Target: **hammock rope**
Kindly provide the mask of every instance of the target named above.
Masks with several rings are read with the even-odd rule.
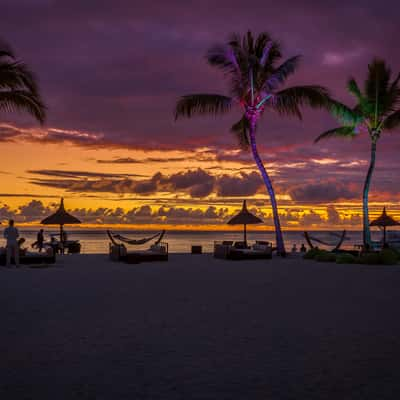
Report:
[[[346,238],[346,231],[345,229],[339,237],[338,235],[338,241],[335,243],[329,243],[310,235],[307,231],[304,232],[304,236],[306,240],[310,247],[310,248],[314,248],[314,246],[312,243],[312,241],[328,246],[330,246],[334,247],[333,251],[339,250],[343,242]],[[333,235],[336,236],[336,234]]]

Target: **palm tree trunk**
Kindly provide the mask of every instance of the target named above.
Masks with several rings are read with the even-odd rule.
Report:
[[[364,247],[370,248],[371,244],[371,237],[369,223],[369,218],[368,199],[369,191],[371,180],[375,165],[376,151],[376,142],[374,139],[371,144],[371,150],[370,163],[367,175],[365,180],[363,192],[363,243]]]
[[[250,118],[250,125],[249,134],[252,153],[255,161],[262,176],[264,182],[269,194],[272,208],[275,228],[276,237],[277,251],[281,256],[285,256],[286,254],[280,223],[277,204],[274,191],[272,185],[272,183],[267,172],[259,155],[256,144],[255,131],[256,124],[255,117]]]

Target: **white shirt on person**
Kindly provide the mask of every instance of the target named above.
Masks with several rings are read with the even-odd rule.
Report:
[[[4,231],[4,237],[6,238],[7,242],[7,244],[16,244],[18,239],[19,235],[18,229],[13,226],[8,226]]]

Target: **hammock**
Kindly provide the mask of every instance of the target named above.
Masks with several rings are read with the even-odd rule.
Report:
[[[346,238],[346,230],[343,230],[343,231],[341,235],[337,235],[337,234],[332,232],[331,234],[338,237],[338,242],[333,243],[327,242],[317,238],[314,236],[310,236],[308,232],[306,231],[304,232],[304,236],[310,248],[314,248],[312,241],[328,246],[334,247],[332,251],[338,251],[341,246],[343,242]]]
[[[161,242],[162,239],[165,233],[165,230],[162,231],[148,238],[138,239],[139,240],[130,239],[121,235],[112,233],[111,231],[107,230],[107,233],[111,241],[114,245],[120,244],[115,241],[118,240],[124,243],[131,245],[141,245],[153,240],[158,237],[158,238],[154,244],[156,245]]]

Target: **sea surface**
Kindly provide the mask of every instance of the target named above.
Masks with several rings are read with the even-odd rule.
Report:
[[[214,241],[220,241],[229,240],[238,241],[243,240],[243,233],[240,231],[167,231],[163,240],[169,244],[169,252],[174,253],[190,253],[192,245],[201,245],[203,252],[208,253],[213,251]],[[85,254],[91,254],[108,253],[109,241],[105,230],[97,229],[67,229],[68,237],[69,240],[79,240],[81,244],[81,252]],[[295,243],[299,250],[302,243],[308,246],[301,231],[284,231],[284,238],[287,251],[291,250]],[[310,235],[329,243],[333,246],[337,242],[341,232],[310,231]],[[248,232],[247,239],[250,244],[256,240],[263,240],[275,243],[275,236],[274,232],[270,231],[263,232],[259,231]],[[362,231],[349,231],[342,248],[353,248],[354,244],[360,244],[362,241]],[[154,235],[157,231],[121,230],[117,232],[132,239],[138,239]],[[20,229],[20,236],[26,238],[26,244],[22,247],[29,247],[36,239],[37,229]],[[45,229],[45,240],[49,242],[51,234],[58,234],[58,229]],[[137,246],[127,246],[131,249],[145,249],[149,247],[149,242],[148,244]],[[373,240],[378,240],[382,237],[380,231],[373,231]],[[4,245],[4,240],[0,238],[0,245]],[[320,248],[328,247],[320,244]]]

